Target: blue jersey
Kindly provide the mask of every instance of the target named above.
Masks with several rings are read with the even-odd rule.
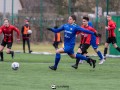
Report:
[[[91,21],[88,22],[88,26],[94,27],[93,26],[93,25]]]
[[[96,43],[96,36],[92,35],[91,38],[91,42],[90,43],[94,49],[98,48],[98,45]],[[93,29],[93,25],[91,21],[89,21],[88,24],[89,27],[90,25]]]
[[[74,47],[75,44],[76,34],[78,31],[84,32],[90,34],[92,34],[93,36],[94,32],[92,32],[81,27],[76,24],[65,24],[60,27],[58,28],[57,29],[53,28],[52,29],[53,32],[57,33],[64,30],[64,46],[66,47],[67,46]]]

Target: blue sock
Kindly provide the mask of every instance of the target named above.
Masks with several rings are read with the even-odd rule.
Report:
[[[101,61],[103,58],[103,56],[101,52],[99,50],[97,53],[100,58]]]
[[[55,62],[54,66],[56,69],[60,60],[61,56],[59,53],[56,53]]]
[[[82,60],[86,60],[87,62],[88,58],[80,54],[76,54],[76,58],[80,60],[81,59]]]

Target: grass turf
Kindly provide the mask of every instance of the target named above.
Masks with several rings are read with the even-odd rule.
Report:
[[[17,53],[13,61],[10,56],[10,55],[5,54],[5,60],[4,62],[0,62],[0,90],[52,90],[51,87],[51,85],[55,84],[56,86],[56,90],[114,90],[120,90],[120,86],[119,88],[120,82],[119,78],[120,80],[119,74],[120,76],[120,72],[119,65],[120,67],[119,58],[108,58],[106,62],[102,65],[98,65],[98,62],[100,61],[97,60],[97,65],[95,69],[93,69],[86,63],[79,65],[79,68],[76,70],[70,67],[75,61],[76,60],[72,59],[65,55],[63,55],[57,71],[51,71],[48,67],[48,66],[53,65],[54,59],[54,55],[39,55],[27,54]],[[13,62],[16,61],[20,63],[20,66],[19,70],[15,71],[11,69],[11,63]],[[93,57],[95,59],[97,59],[99,58]],[[68,87],[63,87],[66,86]]]

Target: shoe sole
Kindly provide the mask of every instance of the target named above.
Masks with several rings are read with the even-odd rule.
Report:
[[[50,69],[56,71],[56,69],[53,69],[53,68],[49,66]]]
[[[106,61],[104,59],[103,61],[98,64],[102,64]]]
[[[77,69],[78,67],[71,66],[72,68]]]

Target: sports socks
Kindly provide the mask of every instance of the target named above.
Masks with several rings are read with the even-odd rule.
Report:
[[[97,53],[100,58],[101,61],[103,58],[103,56],[101,52],[99,50]]]
[[[0,52],[1,60],[1,61],[5,60],[3,58],[3,52]]]
[[[55,62],[54,67],[57,68],[59,62],[61,57],[60,53],[56,53]]]
[[[14,56],[14,51],[9,51],[11,52],[7,54],[11,54],[12,59]]]
[[[119,47],[115,48],[120,52],[120,48]]]
[[[108,48],[105,48],[104,51],[104,56],[106,56]]]

